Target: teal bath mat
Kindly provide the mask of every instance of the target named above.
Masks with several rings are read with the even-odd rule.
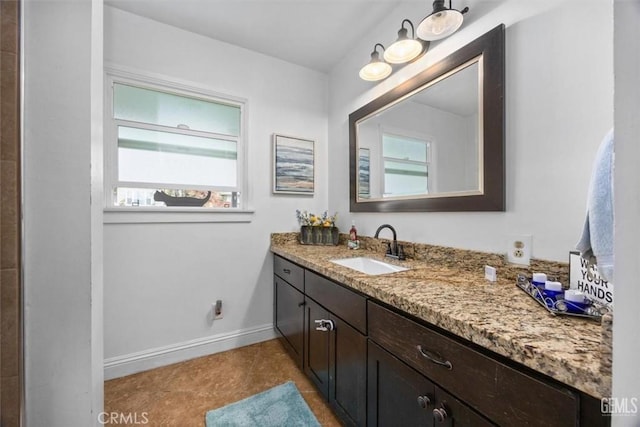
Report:
[[[220,408],[206,412],[206,427],[237,426],[247,427],[251,426],[270,427],[294,426],[315,427],[320,425],[296,387],[293,382],[289,382]]]

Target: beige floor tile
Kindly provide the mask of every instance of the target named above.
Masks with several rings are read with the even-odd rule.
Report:
[[[203,426],[206,412],[229,404],[289,381],[293,381],[320,422],[324,426],[336,426],[340,425],[327,404],[304,374],[298,368],[277,339],[187,361],[105,382],[105,412],[119,412],[136,415],[139,421],[144,417],[149,420],[147,425],[154,426],[199,427]]]

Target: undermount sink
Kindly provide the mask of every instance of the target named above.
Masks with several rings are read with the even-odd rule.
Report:
[[[336,264],[370,275],[378,275],[387,274],[409,270],[408,268],[387,263],[374,259],[366,257],[355,257],[351,258],[335,259],[329,261]]]

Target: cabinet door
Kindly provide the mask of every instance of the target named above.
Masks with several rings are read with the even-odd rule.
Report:
[[[364,426],[366,421],[366,388],[367,338],[356,329],[331,313],[330,317],[334,326],[330,336],[330,385],[329,402],[345,424],[350,425]]]
[[[434,426],[433,413],[435,406],[435,386],[430,381],[389,353],[371,341],[368,341],[368,389],[367,393],[368,403],[367,426],[426,426],[430,427]]]
[[[304,358],[304,371],[311,380],[327,400],[329,397],[329,372],[330,364],[329,351],[330,323],[329,312],[310,298],[306,297],[305,304],[305,335]]]
[[[435,423],[435,427],[489,427],[494,425],[461,402],[441,389],[436,386],[436,397],[435,408],[433,411],[433,416]]]
[[[304,295],[292,286],[277,276],[274,276],[275,311],[275,327],[282,337],[281,341],[289,352],[299,367],[302,368],[303,359],[304,301]]]

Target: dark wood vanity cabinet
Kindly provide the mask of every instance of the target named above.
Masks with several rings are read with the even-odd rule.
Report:
[[[280,340],[300,368],[303,368],[304,324],[304,281],[302,268],[279,257],[275,257],[274,264],[274,327],[279,332]]]
[[[367,422],[368,426],[384,426],[399,425],[409,427],[434,427],[432,411],[435,407],[435,388],[434,384],[373,342],[369,340],[368,349],[368,382],[367,393],[368,405]]]
[[[366,327],[366,298],[310,271],[305,271],[306,296],[305,303],[305,322],[304,371],[328,401],[341,420],[348,425],[361,426],[366,424],[366,373],[367,341],[365,333],[354,326]]]
[[[304,366],[304,371],[314,384],[327,400],[329,399],[329,373],[330,369],[329,356],[330,333],[334,328],[335,323],[330,317],[328,311],[311,299],[306,300],[304,320],[305,324],[305,336],[304,345],[305,349]],[[321,324],[316,324],[316,320],[324,321]]]
[[[396,312],[370,301],[368,307],[369,338],[393,354],[402,362],[438,385],[436,389],[436,410],[439,405],[444,405],[443,413],[456,415],[444,418],[458,421],[453,425],[492,425],[489,423],[481,424],[483,418],[472,412],[471,408],[498,425],[575,427],[579,418],[580,396],[571,390],[542,381],[475,350],[430,328],[411,320]],[[443,414],[436,411],[434,417],[437,422]]]
[[[284,346],[296,362],[327,400],[343,423],[347,425],[366,426],[366,394],[367,350],[366,327],[366,298],[340,285],[290,262],[282,257],[274,256],[274,325]]]
[[[276,255],[274,259],[274,324],[284,346],[326,399],[344,424],[362,426],[467,426],[471,427],[504,426],[602,427],[610,424],[610,419],[599,414],[599,400],[571,389],[453,336],[430,325]]]
[[[428,379],[370,340],[368,347],[368,387],[367,391],[368,403],[368,426],[375,427],[391,426],[391,425],[431,427],[464,426],[481,427],[494,425],[458,400],[435,385]]]

